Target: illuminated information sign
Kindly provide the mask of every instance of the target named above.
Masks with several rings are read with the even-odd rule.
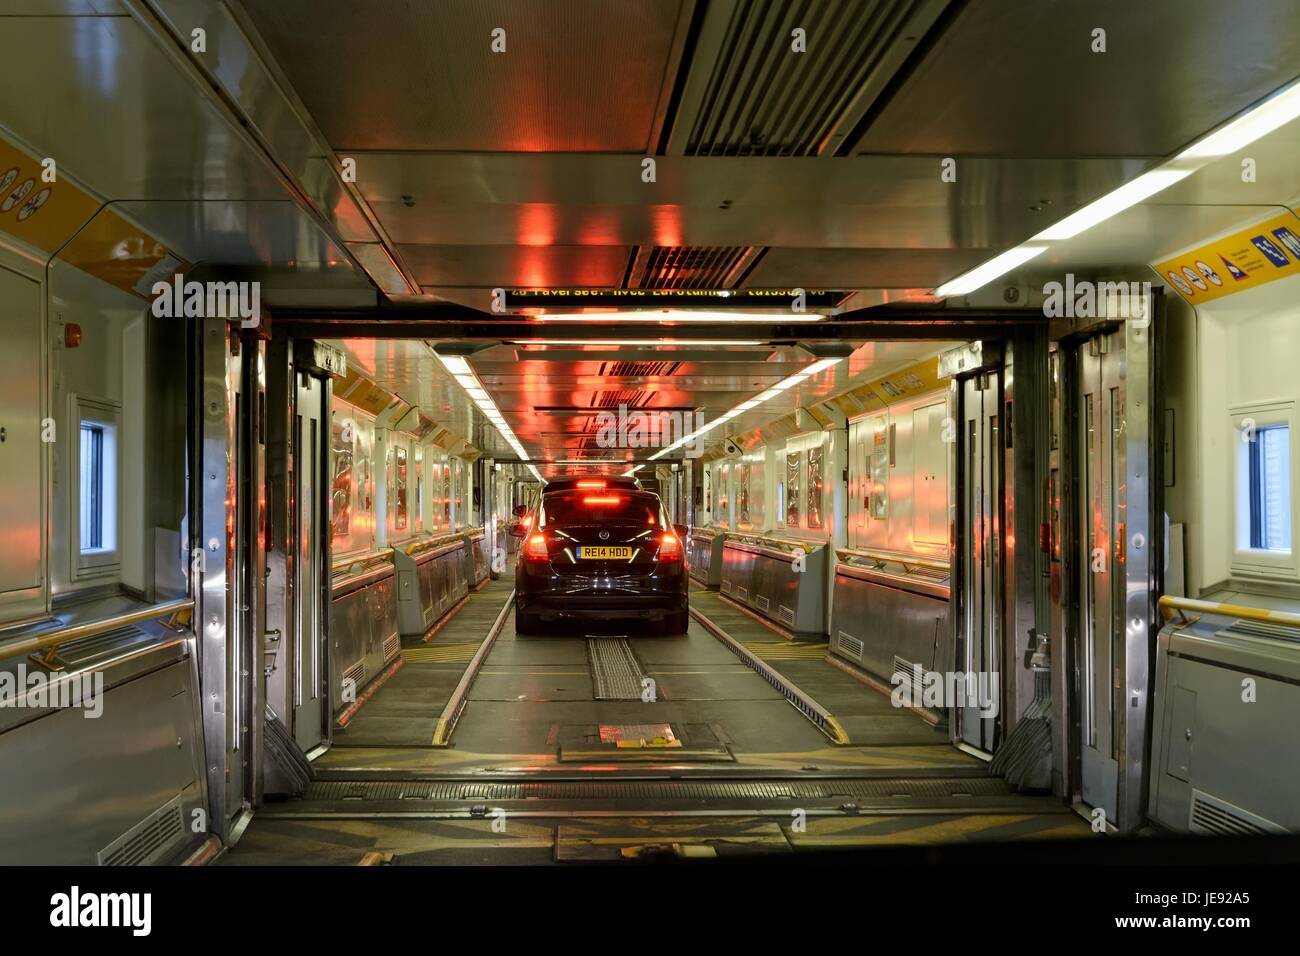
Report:
[[[574,310],[583,308],[688,309],[742,309],[778,311],[816,311],[833,309],[848,296],[849,292],[815,289],[751,289],[729,290],[687,289],[674,290],[656,289],[612,289],[584,288],[580,289],[513,289],[505,291],[505,308],[510,309]]]

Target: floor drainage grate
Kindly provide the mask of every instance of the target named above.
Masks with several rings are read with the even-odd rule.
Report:
[[[493,800],[583,800],[596,801],[721,800],[772,800],[795,799],[822,800],[845,798],[868,800],[908,799],[934,801],[941,807],[949,801],[1006,796],[1009,792],[1004,780],[992,778],[787,781],[585,781],[498,783],[410,781],[394,782],[372,781],[317,781],[307,786],[306,800],[339,801],[355,800],[368,801],[425,800],[440,801]]]
[[[642,682],[646,677],[628,642],[621,638],[588,638],[588,655],[593,684],[593,695],[595,700],[641,700]]]

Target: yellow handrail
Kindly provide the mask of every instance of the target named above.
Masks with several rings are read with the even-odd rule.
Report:
[[[872,549],[861,549],[841,548],[836,550],[837,557],[845,555],[883,562],[887,562],[904,565],[906,567],[918,567],[946,573],[950,572],[951,568],[948,562],[904,553]]]
[[[1284,611],[1274,611],[1260,608],[1229,604],[1165,595],[1160,598],[1159,603],[1160,613],[1169,620],[1177,613],[1187,621],[1185,612],[1190,611],[1208,614],[1276,624],[1288,627],[1300,628],[1300,614]]]
[[[36,662],[52,670],[61,670],[63,665],[56,654],[60,645],[106,633],[127,626],[170,616],[175,622],[164,622],[174,629],[181,625],[188,625],[194,606],[194,600],[188,597],[109,617],[105,619],[67,627],[7,643],[0,643],[0,660],[30,653]],[[44,655],[37,656],[36,652],[47,651]]]
[[[384,548],[373,551],[334,559],[331,564],[331,573],[334,574],[358,564],[366,564],[383,560],[391,560],[392,548]]]

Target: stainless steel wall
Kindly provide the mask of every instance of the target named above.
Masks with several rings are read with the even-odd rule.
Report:
[[[385,563],[380,567],[336,582],[333,589],[330,624],[330,680],[332,709],[336,718],[358,699],[366,686],[381,674],[400,652],[397,601],[397,577],[392,563]]]
[[[136,631],[136,636],[107,641],[95,639],[96,650],[80,656],[71,648],[67,655],[72,666],[56,680],[98,673],[105,683],[100,716],[88,718],[82,708],[46,709],[3,708],[0,712],[0,864],[96,865],[102,862],[165,862],[206,836],[203,754],[196,669],[189,636],[152,638]],[[0,663],[13,671],[13,661]]]
[[[853,419],[849,426],[848,547],[944,557],[948,546],[948,465],[953,435],[950,427],[946,427],[946,389],[908,400]]]

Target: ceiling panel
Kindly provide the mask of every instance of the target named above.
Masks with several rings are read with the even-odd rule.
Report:
[[[638,157],[578,154],[463,154],[368,152],[357,155],[357,182],[369,203],[400,205],[415,217],[434,218],[444,206],[530,204],[612,206],[673,205],[730,213],[747,205],[776,204],[790,208],[803,207],[811,213],[823,206],[885,206],[942,205],[951,207],[1028,204],[1047,197],[1057,205],[1081,203],[1137,175],[1161,158],[1134,153],[1124,158],[1054,157],[1033,159],[969,157],[958,162],[956,183],[941,180],[941,156],[862,156],[837,159],[748,157],[658,157],[654,183],[643,182],[641,161]],[[730,210],[717,209],[724,200],[731,200]]]
[[[198,90],[190,84],[134,20],[128,17],[2,16],[5,54],[0,57],[0,122],[40,155],[57,159],[59,171],[77,179],[103,197],[120,200],[284,199],[285,193],[264,158],[239,138]]]
[[[1151,281],[1155,276],[1146,267],[1148,263],[1160,261],[1180,250],[1241,227],[1245,222],[1285,211],[1282,206],[1149,204],[1131,207],[1106,222],[1104,226],[1084,233],[1070,240],[1055,243],[1024,270],[1022,274],[1044,281],[1062,281],[1066,272],[1095,272],[1132,275]]]
[[[1292,0],[1253,0],[1249,5],[1212,0],[981,0],[966,4],[901,89],[870,126],[855,151],[877,153],[979,154],[1009,156],[1103,156],[1169,154],[1300,74],[1300,4]],[[1106,53],[1092,53],[1092,30],[1106,29]]]
[[[616,287],[621,285],[631,251],[628,247],[604,246],[421,246],[404,245],[398,249],[421,286],[476,286],[484,288],[509,287]]]
[[[352,274],[356,271],[347,255],[325,236],[315,221],[299,205],[287,200],[255,202],[214,202],[127,202],[115,204],[114,208],[142,226],[193,263],[209,263],[231,266],[280,264],[310,269],[316,267],[338,268]]]
[[[243,6],[335,150],[372,149],[482,151],[579,151],[644,152],[657,137],[657,122],[665,108],[684,28],[680,0],[535,0],[526,4],[507,0],[366,0],[244,0]],[[505,52],[492,51],[493,30],[505,30]]]
[[[902,289],[907,288],[932,289],[945,280],[961,273],[1000,252],[1000,248],[947,249],[802,249],[772,248],[761,258],[745,285],[757,288],[779,288],[790,287],[847,289],[868,288]]]

